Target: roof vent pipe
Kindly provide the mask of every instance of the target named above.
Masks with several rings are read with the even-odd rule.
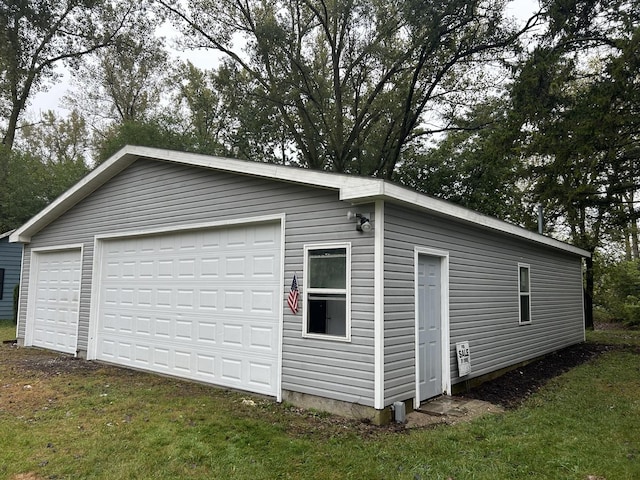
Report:
[[[543,208],[542,204],[537,204],[538,218],[538,233],[542,235],[543,233],[544,222],[543,215]]]

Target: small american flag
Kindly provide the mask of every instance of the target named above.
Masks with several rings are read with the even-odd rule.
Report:
[[[296,314],[298,310],[298,286],[297,282],[296,275],[294,274],[290,290],[287,301],[288,305],[291,310],[293,314]]]

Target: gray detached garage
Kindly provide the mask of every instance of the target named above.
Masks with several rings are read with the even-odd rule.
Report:
[[[582,258],[589,253],[572,246],[378,179],[364,178],[141,147],[125,147],[13,234],[10,241],[25,243],[17,335],[21,343],[79,355],[87,358],[262,394],[304,405],[383,420],[393,402],[407,402],[410,408],[429,398],[454,391],[456,385],[584,340],[582,296]],[[457,347],[471,353],[470,372],[459,370]]]

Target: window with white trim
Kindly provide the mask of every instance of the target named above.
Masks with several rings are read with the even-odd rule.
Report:
[[[350,340],[350,286],[351,281],[350,268],[350,244],[331,244],[329,245],[309,245],[304,247],[304,287],[303,294],[304,336]]]
[[[519,323],[531,323],[531,303],[530,280],[530,269],[529,265],[523,264],[518,264],[518,268],[519,272],[518,279],[519,305]]]

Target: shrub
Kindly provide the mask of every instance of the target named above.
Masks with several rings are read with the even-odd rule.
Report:
[[[615,321],[621,322],[629,326],[640,326],[640,260],[633,260],[631,261],[623,261],[605,266],[602,269],[599,288],[598,303],[610,314],[611,318]]]

